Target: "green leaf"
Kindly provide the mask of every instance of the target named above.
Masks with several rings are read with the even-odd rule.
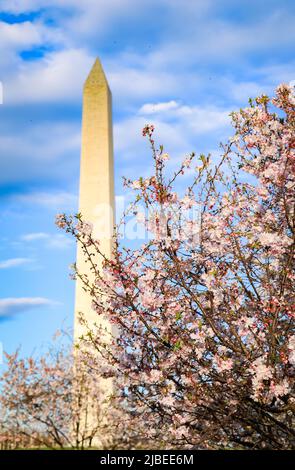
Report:
[[[182,320],[181,319],[182,317],[182,313],[181,312],[177,312],[175,317],[176,321]]]
[[[173,348],[174,351],[180,350],[182,346],[182,344],[181,340],[178,340],[175,344]]]

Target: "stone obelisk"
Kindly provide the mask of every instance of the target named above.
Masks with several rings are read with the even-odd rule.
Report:
[[[83,95],[82,140],[80,172],[80,182],[79,211],[82,215],[82,220],[93,224],[93,236],[100,241],[100,248],[106,257],[111,256],[114,221],[114,185],[113,152],[112,115],[111,93],[100,61],[97,58],[84,85]],[[91,309],[91,297],[83,288],[81,280],[77,279],[76,286],[75,317],[74,336],[76,341],[85,331],[85,327],[78,322],[81,312],[89,327],[96,323],[101,324],[102,320],[98,321],[98,315]],[[92,282],[93,274],[78,243],[77,260],[77,267],[78,271],[87,275]],[[105,327],[110,331],[110,325],[105,321]],[[96,259],[96,264],[100,265],[102,260]]]

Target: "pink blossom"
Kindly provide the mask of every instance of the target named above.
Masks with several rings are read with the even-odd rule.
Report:
[[[135,189],[139,189],[141,188],[141,184],[140,181],[136,180],[132,182],[132,188]]]
[[[156,369],[152,369],[150,372],[150,378],[152,382],[157,382],[161,380],[163,376],[161,371],[160,371]]]
[[[217,355],[215,355],[214,358],[214,364],[218,372],[230,371],[231,370],[233,366],[233,360],[228,358],[224,359]]]

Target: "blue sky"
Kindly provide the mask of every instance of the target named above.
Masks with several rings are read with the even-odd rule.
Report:
[[[80,144],[80,129],[82,85],[97,55],[102,61],[113,95],[116,189],[119,202],[124,194],[121,180],[123,175],[136,178],[149,172],[150,162],[146,143],[141,136],[141,129],[146,122],[155,123],[159,140],[171,155],[173,167],[188,152],[218,152],[218,143],[232,133],[228,115],[231,110],[247,105],[248,97],[271,92],[278,83],[292,81],[295,77],[294,42],[294,2],[289,0],[84,0],[0,0],[0,79],[3,85],[4,102],[0,107],[0,340],[4,349],[11,352],[22,343],[23,354],[28,354],[47,344],[57,328],[73,325],[74,282],[69,279],[69,266],[75,259],[75,244],[55,228],[54,217],[60,211],[75,212],[77,203]]]

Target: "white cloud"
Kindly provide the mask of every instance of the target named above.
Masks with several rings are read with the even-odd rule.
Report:
[[[1,46],[7,48],[12,48],[19,49],[32,47],[33,45],[37,45],[41,44],[43,39],[40,33],[36,27],[32,23],[28,21],[20,23],[12,24],[0,21],[0,36]]]
[[[152,173],[152,160],[149,145],[142,135],[142,127],[149,122],[155,126],[154,138],[157,146],[163,143],[165,151],[169,153],[171,161],[168,166],[171,172],[177,169],[179,164],[185,156],[193,152],[197,154],[212,152],[213,148],[218,148],[220,142],[225,142],[232,132],[229,113],[231,109],[211,105],[197,106],[189,106],[171,99],[168,103],[172,102],[177,104],[172,106],[166,112],[165,102],[160,102],[161,106],[157,106],[157,102],[142,106],[135,117],[122,119],[114,125],[115,154],[120,156],[121,174],[137,180],[138,176],[147,177]],[[148,114],[152,108],[158,111]],[[146,110],[146,115],[142,112]]]
[[[4,269],[16,267],[30,263],[32,260],[28,258],[13,258],[2,261],[0,261],[0,269]]]
[[[230,119],[229,115],[230,111],[229,109],[224,109],[211,106],[205,107],[196,106],[190,108],[187,114],[188,120],[187,125],[189,125],[195,134],[204,134],[206,133],[224,129],[229,125]],[[184,108],[184,114],[186,111]],[[180,113],[182,112],[180,109]]]
[[[23,62],[17,71],[14,70],[12,75],[4,80],[4,100],[7,105],[14,104],[46,102],[58,101],[63,102],[73,101],[77,102],[81,96],[83,83],[94,61],[94,57],[82,49],[66,49],[49,53],[40,60],[32,62]]]
[[[295,38],[294,19],[292,13],[282,8],[266,10],[262,22],[258,15],[255,21],[247,21],[243,22],[227,20],[220,15],[213,15],[212,10],[207,18],[198,18],[197,23],[193,15],[187,18],[186,28],[179,29],[183,24],[179,21],[175,25],[174,35],[169,37],[168,41],[163,42],[161,46],[154,49],[147,59],[150,67],[160,67],[164,69],[177,65],[180,70],[184,67],[202,65],[201,60],[207,64],[215,62],[215,65],[229,63],[233,69],[232,60],[236,60],[236,67],[242,62],[246,54],[250,52],[255,54],[262,51],[270,52],[272,45],[274,50],[292,44]],[[275,35],[273,31],[281,31],[280,35]],[[189,10],[184,8],[184,16]]]
[[[147,118],[139,116],[140,117],[128,118],[124,119],[117,123],[115,123],[114,132],[117,152],[122,155],[123,160],[134,160],[139,161],[141,157],[140,158],[139,152],[146,163],[151,163],[151,159],[146,160],[145,155],[149,148],[142,136],[142,130],[147,122]],[[187,135],[183,135],[180,129],[176,129],[176,126],[172,125],[164,119],[158,116],[157,118],[153,118],[152,122],[155,127],[155,134],[158,141],[159,137],[163,143],[167,143],[171,147],[178,149],[183,147],[187,141]]]
[[[151,122],[155,125],[156,133],[156,137],[160,136],[161,141],[177,152],[181,151],[187,152],[195,140],[195,136],[200,135],[204,136],[216,131],[217,133],[226,135],[226,130],[230,122],[230,109],[226,109],[213,106],[192,106],[182,105],[173,100],[166,103],[144,104],[139,111],[140,116],[133,118],[124,119],[114,125],[114,130],[116,147],[118,152],[122,152],[125,159],[138,158],[138,148],[143,148],[141,131],[146,122],[150,120],[150,111],[152,110],[152,118]],[[169,110],[169,103],[173,104]]]
[[[99,44],[99,40],[116,25],[117,21],[127,21],[134,24],[141,20],[146,20],[148,14],[152,21],[153,10],[159,6],[171,10],[181,10],[175,1],[169,0],[130,0],[65,0],[0,0],[0,10],[17,14],[43,10],[47,8],[54,11],[55,15],[60,21],[62,29],[66,32],[68,41],[73,44],[90,43],[91,40],[95,40]],[[209,3],[209,0],[198,0],[198,11],[202,11],[202,5]],[[188,2],[188,7],[192,0],[182,0]]]
[[[1,54],[0,58],[1,72],[1,78],[5,83],[4,92],[9,89],[9,85],[14,82],[18,72],[21,76],[24,63],[19,54],[24,51],[28,51],[37,48],[48,48],[64,47],[65,43],[65,39],[63,36],[62,31],[47,25],[40,21],[33,22],[29,21],[10,23],[4,21],[0,21],[0,32]]]
[[[224,85],[230,92],[230,97],[238,103],[242,103],[246,106],[250,97],[254,98],[258,96],[263,93],[272,92],[272,91],[264,82],[263,86],[261,83],[252,81],[244,81],[234,82],[230,80],[223,80]]]
[[[255,70],[260,80],[262,79],[267,85],[273,86],[273,84],[278,84],[283,82],[287,83],[295,78],[295,61],[291,59],[290,61],[277,64],[269,65],[265,65],[260,67]]]
[[[60,249],[62,250],[66,248],[72,247],[74,244],[74,240],[68,236],[62,234],[58,234],[54,236],[52,236],[49,238],[47,243],[47,247],[54,249]]]
[[[9,12],[17,14],[35,11],[38,11],[43,8],[53,7],[66,8],[76,8],[78,12],[81,16],[81,12],[90,16],[94,15],[95,13],[97,18],[101,12],[102,18],[106,19],[107,14],[110,16],[117,13],[113,9],[120,9],[124,10],[127,8],[135,7],[137,3],[137,0],[108,0],[108,2],[103,2],[95,0],[85,0],[82,2],[78,0],[8,0],[0,0],[0,6],[3,11]],[[157,3],[156,0],[143,0],[143,3],[148,4]]]
[[[46,248],[59,249],[65,249],[74,245],[74,240],[68,236],[61,234],[54,234],[42,232],[31,233],[25,234],[20,237],[21,241],[29,243],[37,241],[43,241]]]
[[[183,77],[177,76],[165,70],[157,69],[149,66],[148,57],[145,65],[138,67],[135,65],[139,57],[134,57],[135,64],[131,65],[125,64],[125,57],[116,57],[113,61],[106,64],[107,77],[114,96],[118,103],[122,103],[129,106],[133,103],[139,100],[151,99],[158,96],[167,97],[180,92],[183,87]],[[184,77],[187,77],[184,71]]]
[[[38,297],[25,297],[23,298],[6,298],[0,299],[0,319],[5,319],[15,315],[16,314],[22,312],[40,307],[49,306],[57,303],[46,298]]]
[[[31,233],[21,236],[21,240],[29,242],[32,241],[39,240],[43,240],[48,238],[50,236],[46,233],[42,232],[34,232],[36,233]]]
[[[26,123],[23,127],[19,128],[16,122],[10,129],[6,131],[2,128],[0,139],[1,155],[3,156],[0,160],[0,183],[7,183],[28,180],[46,178],[67,178],[69,172],[73,172],[78,166],[80,155],[80,123],[66,122],[64,121],[60,122],[44,122],[40,124],[30,123]]]
[[[59,210],[65,211],[70,209],[73,210],[76,208],[78,201],[78,196],[72,193],[64,191],[48,192],[35,192],[20,194],[14,196],[14,200],[21,203],[29,204],[33,204],[43,206],[50,209]],[[46,235],[42,233],[38,235]]]
[[[229,115],[230,111],[229,109],[219,108],[215,106],[192,106],[182,105],[173,100],[167,103],[163,103],[147,104],[143,105],[139,111],[140,114],[159,114],[158,118],[165,120],[166,118],[165,111],[169,111],[167,116],[169,120],[173,119],[177,121],[184,121],[184,124],[192,129],[195,134],[200,134],[215,130],[219,128],[222,128],[229,123]]]
[[[18,14],[37,10],[45,6],[49,6],[51,2],[50,0],[1,0],[0,5],[2,11]]]
[[[179,105],[176,101],[172,100],[168,102],[156,103],[149,103],[145,104],[140,108],[139,113],[140,114],[155,114],[160,112],[164,112],[175,109],[179,107]]]
[[[18,61],[4,81],[4,98],[7,104],[67,102],[78,102],[81,98],[83,83],[94,60],[94,55],[88,51],[99,48],[104,34],[112,25],[128,16],[131,23],[143,20],[146,13],[150,12],[151,4],[164,10],[169,19],[170,30],[164,28],[162,39],[149,50],[136,52],[136,47],[123,47],[109,59],[106,54],[104,63],[110,84],[117,103],[131,106],[140,99],[169,99],[169,94],[181,99],[183,95],[192,96],[197,92],[206,92],[208,77],[207,69],[210,64],[217,66],[229,64],[231,70],[239,68],[249,53],[256,53],[269,50],[272,44],[274,48],[283,47],[295,38],[292,16],[287,14],[284,8],[271,9],[266,12],[263,22],[259,20],[241,22],[223,18],[218,9],[214,11],[211,7],[215,4],[210,0],[198,1],[197,8],[194,1],[189,0],[182,2],[163,0],[158,1],[112,0],[103,3],[92,0],[81,2],[77,0],[46,0],[36,1],[32,0],[25,2],[21,1],[0,3],[4,11],[22,12],[55,7],[55,19],[58,26],[48,27],[43,21],[42,14],[38,21],[4,26],[6,41],[19,43],[19,47],[29,45],[59,44],[58,49],[35,61]],[[231,94],[231,88],[222,89],[223,76],[217,72],[216,90],[223,94]],[[255,87],[251,80],[244,81],[252,91]],[[242,90],[236,90],[237,96],[245,96]],[[248,63],[244,63],[248,74],[251,67]],[[272,33],[277,30],[281,30],[280,36]],[[184,21],[187,28],[181,27]],[[231,67],[234,60],[235,68]]]

